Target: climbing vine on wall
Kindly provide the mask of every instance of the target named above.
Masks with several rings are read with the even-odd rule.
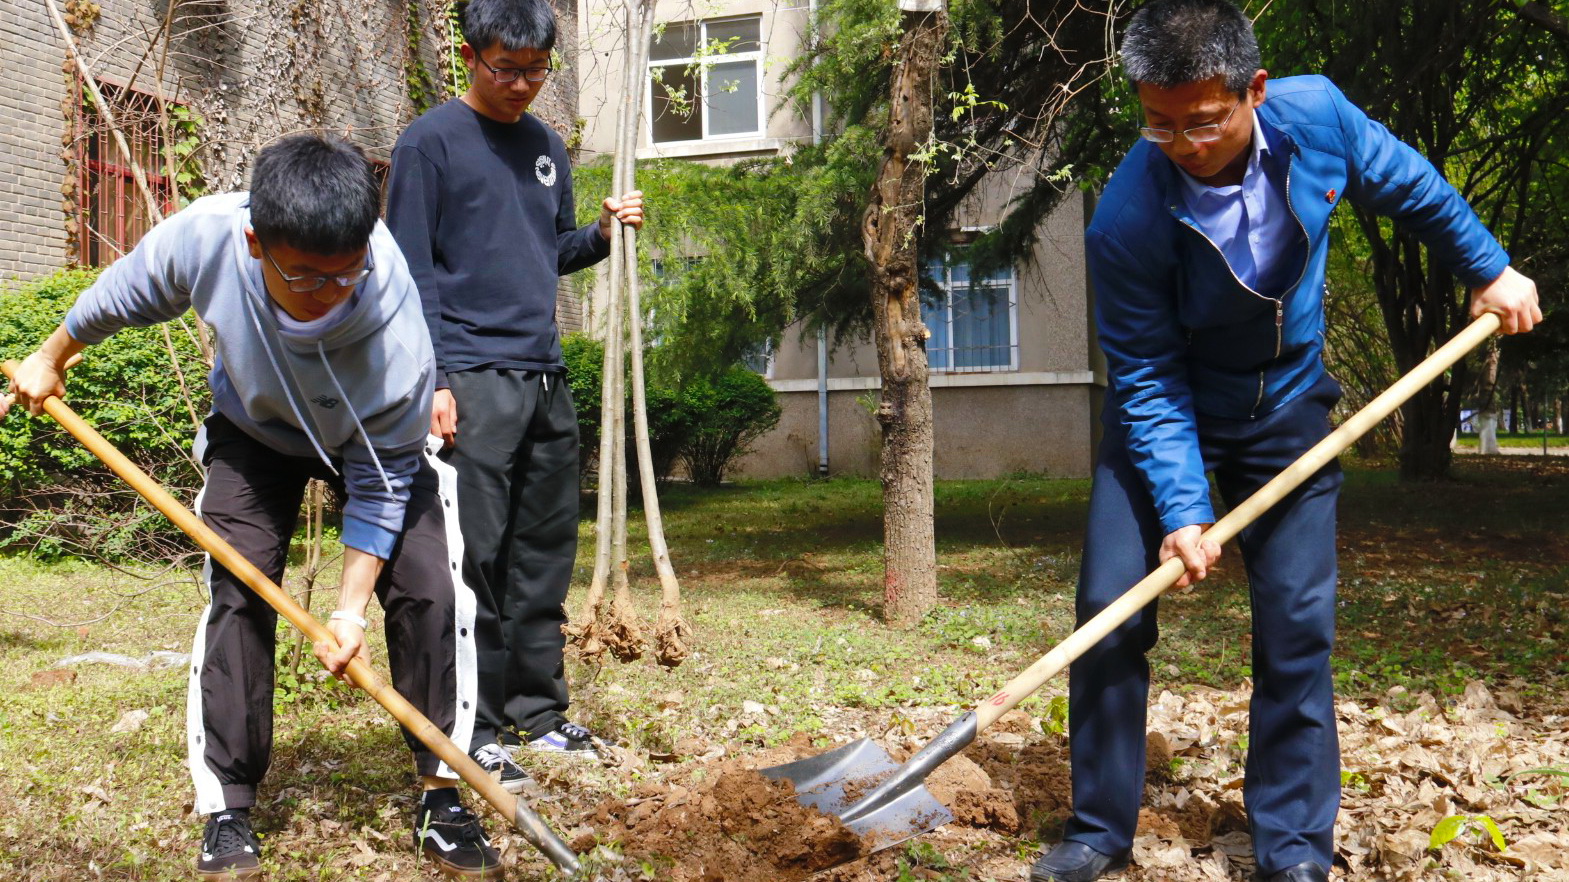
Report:
[[[434,81],[423,60],[422,48],[424,27],[421,18],[419,0],[410,0],[406,8],[405,19],[405,33],[407,52],[404,62],[405,85],[416,115],[422,114],[433,106],[439,98]]]

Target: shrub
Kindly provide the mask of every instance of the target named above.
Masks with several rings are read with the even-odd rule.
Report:
[[[582,333],[565,335],[562,342],[563,358],[577,414],[580,431],[580,474],[597,469],[598,446],[600,441],[604,345]],[[677,391],[649,375],[645,396],[648,414],[651,454],[656,481],[667,479],[687,440],[690,430],[690,412]],[[639,490],[629,386],[626,421],[628,478],[630,493],[636,496]]]
[[[691,417],[690,434],[680,453],[693,482],[703,485],[717,485],[736,460],[747,452],[752,442],[776,426],[782,412],[773,390],[758,373],[736,365],[713,380],[694,380],[688,384],[684,397],[684,405]]]
[[[0,523],[9,527],[9,542],[29,545],[45,555],[88,553],[107,558],[169,558],[190,548],[189,542],[54,420],[15,413],[0,423]],[[188,409],[175,376],[162,332],[157,328],[127,330],[84,352],[84,361],[67,377],[67,402],[125,455],[189,504],[202,479],[189,457],[194,433],[190,407],[201,417],[211,408],[203,363],[196,342],[176,325],[170,328],[191,401]],[[20,361],[52,332],[78,294],[96,278],[95,270],[65,270],[20,286],[0,296],[0,356]]]
[[[602,395],[602,378],[604,350],[603,344],[583,333],[570,333],[562,338],[562,353],[567,372],[567,379],[576,410],[580,433],[580,474],[585,474],[594,466],[598,450]]]

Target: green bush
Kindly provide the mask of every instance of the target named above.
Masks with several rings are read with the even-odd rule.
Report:
[[[693,482],[702,485],[717,485],[736,460],[747,452],[752,442],[777,425],[781,412],[775,393],[760,374],[741,366],[735,366],[711,381],[700,379],[688,383],[683,399],[684,406],[690,416],[689,436],[681,449],[681,457]]]
[[[600,441],[604,345],[580,332],[564,336],[562,344],[563,357],[580,427],[580,472],[584,474],[597,469],[598,446]],[[649,376],[645,396],[648,414],[651,453],[656,480],[667,480],[690,434],[690,411],[685,407],[679,392],[660,382],[657,377]],[[636,453],[629,393],[626,419],[628,479],[631,495],[639,493]]]
[[[46,555],[86,553],[102,557],[167,558],[191,548],[178,531],[147,506],[118,477],[52,419],[15,412],[0,422],[0,527],[6,528],[8,543],[29,546]],[[202,481],[189,457],[194,431],[191,414],[183,397],[160,329],[130,329],[84,351],[84,361],[67,376],[67,403],[112,444],[188,504]],[[97,277],[92,270],[66,270],[20,285],[0,296],[0,356],[21,361],[54,330],[77,295]],[[203,417],[211,407],[204,366],[195,340],[178,326],[169,326],[195,413]]]
[[[562,338],[562,353],[567,372],[567,378],[577,415],[580,432],[580,473],[587,473],[594,465],[598,449],[602,396],[603,344],[583,333],[570,333]]]

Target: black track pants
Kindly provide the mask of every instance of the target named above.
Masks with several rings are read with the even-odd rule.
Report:
[[[457,480],[451,469],[433,456],[433,446],[415,479],[402,533],[374,589],[384,612],[390,670],[394,688],[460,745],[472,736],[477,687],[473,622],[474,598],[458,577],[458,540],[445,515]],[[201,813],[255,805],[257,787],[268,767],[271,748],[277,613],[225,568],[209,559],[203,573],[212,598],[196,630],[187,704],[188,757]],[[208,418],[197,448],[209,472],[196,508],[208,526],[276,583],[281,577],[307,479],[336,480],[320,460],[282,455],[251,438],[219,414]],[[405,732],[419,774],[455,777],[436,756]]]
[[[566,712],[569,697],[563,666],[565,602],[574,566],[578,529],[579,445],[577,418],[564,375],[512,370],[476,370],[448,374],[457,409],[457,445],[441,454],[457,470],[459,513],[464,543],[464,578],[478,597],[480,703],[474,745],[518,733],[543,732]]]

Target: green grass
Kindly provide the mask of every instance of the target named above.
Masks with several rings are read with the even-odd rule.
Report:
[[[1501,433],[1497,437],[1500,447],[1513,448],[1541,448],[1544,438],[1543,433]],[[1549,447],[1560,447],[1569,446],[1569,435],[1550,433],[1545,436]],[[1461,434],[1457,439],[1457,444],[1462,447],[1475,448],[1479,446],[1479,436],[1472,434]]]
[[[957,716],[1069,634],[1089,483],[1021,476],[1005,480],[938,484],[936,502],[942,605],[912,631],[894,630],[881,622],[880,491],[873,480],[781,481],[716,488],[668,487],[661,501],[697,651],[675,671],[641,663],[569,666],[577,712],[593,727],[643,754],[692,753],[691,741],[757,750],[803,734],[817,742],[848,714],[896,729],[919,709]],[[32,689],[31,678],[69,655],[102,650],[140,658],[155,650],[186,651],[202,602],[192,573],[142,581],[83,563],[37,564],[20,557],[0,560],[0,862],[17,878],[170,879],[188,876],[199,830],[184,769],[184,671],[80,665],[73,685]],[[1454,483],[1402,486],[1387,469],[1349,468],[1341,509],[1341,603],[1335,676],[1346,697],[1385,696],[1393,686],[1447,697],[1475,678],[1561,709],[1569,675],[1569,556],[1562,513],[1569,505],[1569,472],[1525,463],[1462,462]],[[279,692],[274,761],[257,813],[271,880],[411,878],[417,875],[407,844],[413,785],[399,731],[369,698],[307,674]],[[1234,547],[1213,576],[1196,590],[1161,599],[1162,638],[1151,659],[1155,690],[1237,686],[1250,672],[1248,593]],[[634,767],[595,777],[572,771],[558,782],[578,800],[630,793],[645,773]],[[1026,704],[1030,712],[1060,730],[1066,679],[1059,677]],[[649,622],[657,610],[657,583],[645,555],[633,561],[637,607]],[[585,520],[571,611],[577,613],[591,568],[592,524]],[[545,815],[567,830],[583,822],[587,803],[546,802]],[[132,709],[151,713],[140,730],[109,731]],[[931,856],[911,852],[903,863],[940,872]],[[544,865],[526,853],[521,878],[540,878]],[[373,637],[373,659],[384,668],[385,650]],[[642,522],[634,512],[634,548],[641,547]],[[329,586],[316,611],[323,615],[335,592]]]

